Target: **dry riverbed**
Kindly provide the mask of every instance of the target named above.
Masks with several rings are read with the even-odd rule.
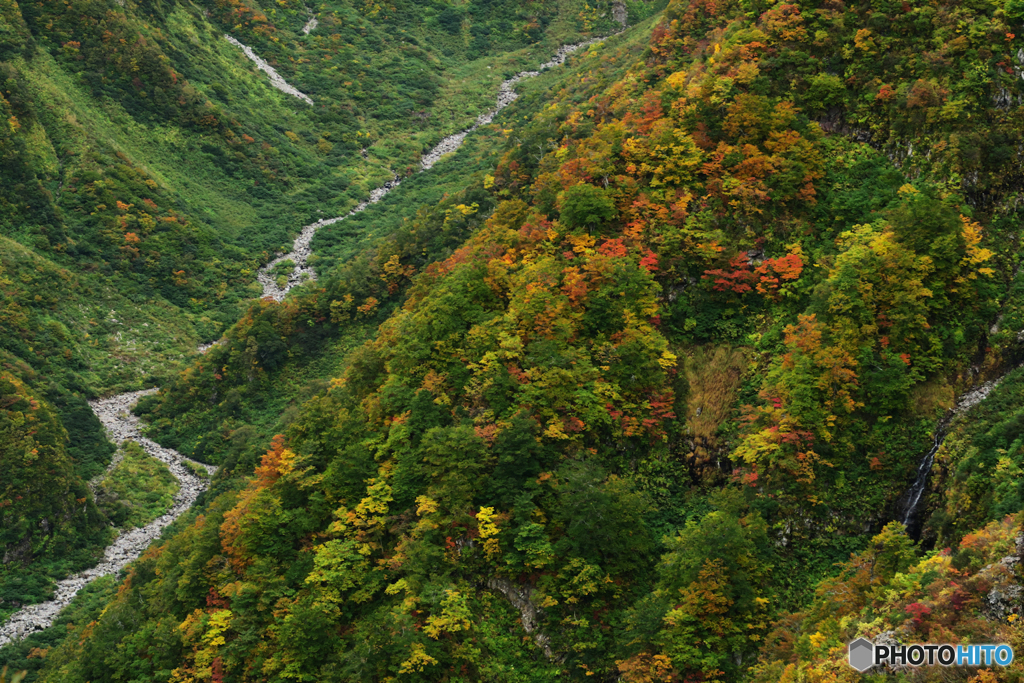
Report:
[[[195,475],[184,463],[189,463],[195,468],[215,474],[216,468],[187,459],[174,450],[165,448],[141,435],[139,419],[129,411],[140,397],[156,390],[130,392],[91,402],[90,405],[105,427],[111,440],[119,445],[128,440],[135,441],[151,456],[165,463],[178,481],[180,488],[170,509],[164,514],[143,527],[125,531],[105,550],[103,560],[96,566],[58,582],[53,599],[24,608],[10,617],[0,628],[0,646],[51,626],[59,613],[85,585],[99,577],[116,573],[138,557],[161,534],[162,530],[189,508],[207,486],[207,480]],[[116,466],[116,460],[109,467]]]

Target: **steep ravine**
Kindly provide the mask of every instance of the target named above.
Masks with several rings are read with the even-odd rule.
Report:
[[[193,504],[201,492],[207,488],[207,482],[193,474],[183,463],[188,462],[199,468],[205,468],[211,476],[217,469],[185,458],[176,451],[165,448],[139,434],[139,419],[129,412],[140,396],[156,391],[150,390],[130,392],[91,402],[90,405],[106,429],[110,438],[119,445],[128,440],[137,442],[151,456],[164,462],[179,482],[180,488],[170,509],[164,514],[144,527],[124,531],[105,551],[103,560],[96,566],[58,582],[54,599],[23,608],[0,627],[0,647],[14,640],[20,639],[33,632],[49,627],[60,612],[86,584],[102,576],[116,573],[136,558],[161,534],[162,530]],[[116,460],[111,463],[110,468],[116,465]]]
[[[50,626],[59,613],[86,584],[99,577],[116,573],[139,556],[165,528],[192,505],[208,484],[183,466],[184,461],[205,469],[212,475],[216,469],[193,461],[142,436],[139,430],[139,420],[129,412],[139,397],[157,390],[130,392],[89,403],[107,430],[112,440],[119,444],[126,440],[136,441],[152,456],[166,463],[181,487],[170,510],[143,528],[125,531],[105,550],[103,562],[94,567],[58,582],[53,600],[26,607],[13,615],[0,628],[0,646]],[[343,216],[320,220],[303,227],[293,244],[293,251],[276,258],[259,270],[257,278],[263,288],[263,296],[281,301],[290,289],[317,276],[307,264],[313,237],[319,228],[338,222],[365,209],[380,200],[401,183],[397,176],[371,192],[368,199]],[[480,116],[470,128],[444,138],[421,159],[421,172],[428,170],[444,156],[459,149],[468,135],[483,125],[489,124],[498,113],[518,98],[512,87],[521,80],[539,75],[542,70],[563,64],[570,54],[604,38],[597,39],[560,47],[552,59],[540,65],[539,70],[521,72],[501,83],[494,109]],[[243,50],[246,56],[268,75],[272,86],[312,105],[312,99],[289,84],[250,48],[226,34],[225,39]],[[283,287],[278,287],[272,272],[275,265],[290,259],[295,266]],[[203,354],[217,342],[201,345],[197,350]],[[313,18],[307,26],[311,30],[317,26]]]
[[[927,487],[927,482],[938,451],[945,439],[949,426],[954,418],[966,412],[983,401],[1010,371],[993,380],[984,383],[963,395],[937,425],[932,446],[919,463],[914,482],[901,498],[901,503],[898,517],[913,536],[919,537],[921,529],[919,516],[923,495]]]

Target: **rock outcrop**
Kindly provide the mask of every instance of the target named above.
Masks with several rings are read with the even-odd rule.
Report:
[[[525,632],[532,636],[537,646],[542,650],[549,661],[561,661],[562,657],[557,657],[550,646],[550,638],[539,630],[539,625],[543,615],[543,611],[535,605],[531,598],[533,591],[529,586],[517,585],[506,579],[497,577],[492,577],[487,584],[490,589],[499,593],[520,613],[520,622]]]

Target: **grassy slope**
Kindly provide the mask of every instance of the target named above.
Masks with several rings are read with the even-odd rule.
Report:
[[[508,141],[501,126],[526,116],[543,106],[549,91],[569,75],[562,69],[554,69],[517,86],[522,99],[495,122],[472,135],[457,153],[444,159],[427,173],[416,173],[402,182],[401,188],[359,214],[318,231],[311,260],[325,282],[363,276],[352,272],[355,264],[381,261],[380,255],[394,251],[395,234],[411,231],[419,236],[409,238],[424,248],[420,253],[408,254],[426,264],[448,257],[458,245],[461,233],[443,235],[445,228],[437,224],[437,205],[442,204],[440,214],[464,200],[468,189],[480,190],[487,172],[496,165],[499,151]],[[350,360],[350,352],[375,334],[375,326],[386,316],[380,314],[368,319],[352,321],[309,351],[293,348],[289,361],[254,387],[246,387],[243,401],[230,400],[230,405],[205,403],[189,405],[189,414],[160,419],[158,412],[152,434],[196,457],[215,458],[236,431],[242,429],[232,447],[236,449],[243,434],[246,440],[266,441],[272,434],[284,431],[297,415],[298,404],[321,390],[328,379],[342,376]],[[511,70],[527,69],[551,53],[548,47],[530,49]],[[651,28],[653,18],[630,30],[633,42]],[[223,349],[213,349],[210,364],[219,364],[231,356]],[[321,288],[322,282],[298,290],[291,296],[300,298]],[[146,399],[141,408],[147,412],[157,399]],[[487,215],[483,210],[477,219]]]
[[[180,486],[165,464],[149,455],[135,442],[127,442],[122,448],[122,460],[97,483],[97,505],[110,521],[120,527],[127,529],[142,527],[166,512],[171,506]]]
[[[208,340],[236,317],[240,300],[257,292],[252,282],[255,261],[287,245],[287,236],[315,216],[343,214],[392,172],[415,162],[415,155],[445,134],[463,128],[492,104],[500,74],[534,63],[536,53],[547,54],[579,28],[571,17],[576,3],[567,3],[539,44],[505,56],[501,48],[515,47],[516,38],[492,47],[494,54],[467,60],[465,40],[438,28],[426,13],[405,12],[401,25],[365,18],[347,4],[325,5],[323,27],[309,37],[285,29],[267,56],[273,60],[295,59],[281,64],[282,73],[301,87],[303,75],[334,86],[352,74],[333,66],[320,69],[301,55],[314,52],[337,61],[337,39],[321,36],[334,20],[345,39],[378,41],[369,69],[389,67],[392,75],[407,78],[401,69],[416,73],[421,63],[430,63],[432,80],[444,84],[419,129],[376,114],[385,93],[369,91],[356,117],[329,117],[270,87],[267,79],[238,50],[220,38],[223,32],[192,5],[126,6],[121,20],[155,42],[202,100],[239,130],[207,131],[154,115],[119,89],[97,92],[94,75],[56,48],[59,34],[38,36],[41,49],[9,56],[7,66],[22,82],[12,101],[21,121],[22,161],[35,173],[74,240],[95,240],[95,224],[81,212],[94,207],[71,196],[77,183],[94,184],[81,176],[96,172],[118,185],[104,169],[122,161],[156,186],[154,198],[166,197],[175,213],[187,217],[203,244],[218,253],[201,255],[202,269],[222,278],[225,289],[203,271],[194,274],[202,283],[186,286],[187,298],[171,300],[183,313],[172,316],[172,328],[191,328],[196,336]],[[112,265],[106,253],[70,254],[66,244],[39,242],[39,230],[13,216],[5,235],[32,247],[43,245],[51,259],[85,278],[92,269],[105,270],[134,305],[166,298],[167,271],[145,281],[136,264]],[[239,152],[236,141],[245,132],[266,149],[262,156]],[[103,379],[89,383],[100,391],[123,386],[125,378],[109,381],[107,368],[95,370]],[[190,276],[201,265],[186,253],[172,255]],[[385,42],[394,32],[407,32],[423,48],[412,48],[401,39]],[[260,180],[259,167],[270,192],[251,192]],[[369,162],[357,154],[359,147],[368,147]],[[180,249],[184,244],[163,244],[163,251]],[[374,84],[386,90],[389,82]]]

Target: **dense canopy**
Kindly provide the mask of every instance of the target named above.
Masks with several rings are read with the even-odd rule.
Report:
[[[22,183],[1,198],[0,309],[0,380],[0,450],[22,448],[28,403],[49,428],[33,435],[70,492],[110,458],[80,409],[84,396],[160,383],[137,407],[156,441],[220,468],[209,492],[121,577],[82,595],[62,625],[0,650],[0,657],[42,681],[544,681],[855,681],[845,648],[857,636],[909,642],[1021,644],[1024,375],[1020,369],[1024,300],[1019,264],[1024,36],[1018,2],[712,0],[516,2],[254,2],[106,4],[83,0],[63,11],[44,3],[3,4],[0,67],[10,72],[0,148]],[[319,275],[280,300],[250,298],[255,269],[314,218],[342,214],[395,173],[403,182],[377,205],[316,232],[310,262]],[[566,62],[516,86],[521,97],[428,172],[416,173],[420,156],[442,136],[470,126],[504,78],[547,59],[557,45],[603,36]],[[51,538],[5,525],[3,543],[37,543],[36,565],[59,562],[67,534],[98,534],[92,493],[73,512],[56,488],[48,502],[19,502],[18,515],[62,519]],[[315,106],[271,90],[219,36],[226,30],[267,57]],[[870,673],[895,680],[1020,680],[1024,664],[1002,668]],[[39,106],[42,91],[67,83],[64,118]],[[73,419],[94,447],[64,446]],[[134,312],[127,326],[105,311],[113,300]],[[192,182],[176,160],[194,156],[203,176]],[[224,336],[202,356],[187,355],[189,344]],[[55,297],[42,283],[60,281],[70,298]],[[97,114],[88,125],[70,121],[78,110]],[[133,129],[151,144],[120,142]],[[145,375],[121,366],[145,358]]]

